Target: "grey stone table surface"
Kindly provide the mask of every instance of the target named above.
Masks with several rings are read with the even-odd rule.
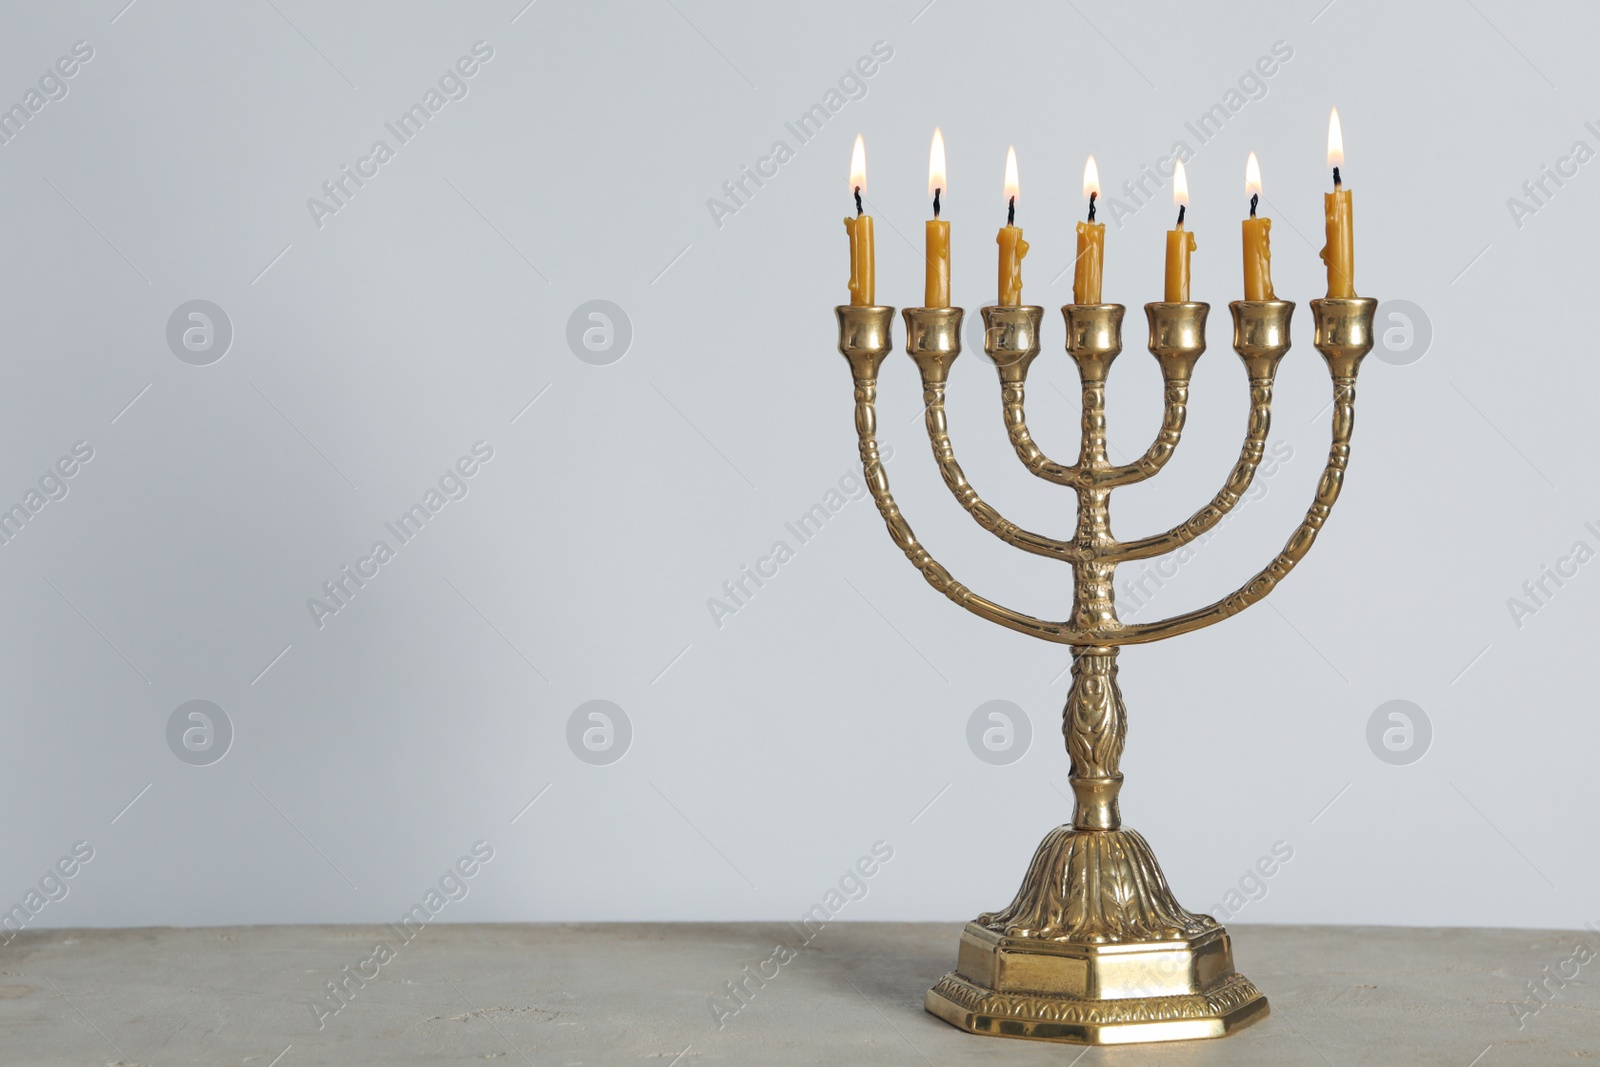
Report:
[[[434,925],[404,932],[385,926],[25,931],[0,948],[0,1063],[9,1065],[234,1064],[270,1067],[369,1064],[651,1064],[674,1067],[708,1064],[908,1064],[1194,1065],[1343,1067],[1360,1064],[1421,1064],[1454,1067],[1581,1063],[1600,1058],[1600,989],[1589,933],[1516,930],[1245,926],[1233,929],[1236,963],[1271,999],[1272,1015],[1229,1038],[1189,1043],[1093,1048],[967,1035],[922,1012],[922,993],[952,966],[960,924],[833,923],[792,954],[774,951],[802,940],[787,924]],[[745,1001],[728,998],[728,986],[748,974],[773,976],[744,981]],[[343,981],[343,998],[328,993],[329,981]]]

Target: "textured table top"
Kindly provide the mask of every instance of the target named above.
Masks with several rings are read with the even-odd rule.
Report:
[[[253,1067],[504,1062],[519,1064],[832,1064],[1273,1065],[1423,1064],[1456,1067],[1579,1063],[1600,1055],[1600,971],[1588,932],[1328,927],[1238,927],[1232,930],[1237,965],[1269,995],[1273,1014],[1237,1035],[1213,1041],[1096,1049],[966,1035],[922,1011],[923,992],[953,965],[960,924],[834,923],[787,961],[762,966],[779,944],[800,940],[783,924],[429,925],[404,936],[389,926],[27,931],[0,948],[0,1064],[51,1065],[249,1064]],[[713,1010],[713,1000],[749,968],[772,974],[742,1005]],[[327,992],[329,981],[344,981],[343,1000]]]

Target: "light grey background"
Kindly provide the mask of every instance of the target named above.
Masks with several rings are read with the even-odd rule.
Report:
[[[1005,147],[1020,154],[1027,300],[1050,307],[1031,394],[1037,438],[1064,459],[1076,443],[1075,379],[1060,346],[1083,158],[1094,152],[1110,193],[1181,139],[1190,142],[1196,295],[1216,308],[1182,449],[1159,480],[1117,495],[1114,528],[1130,538],[1177,523],[1216,491],[1244,432],[1245,380],[1227,342],[1225,302],[1238,296],[1243,159],[1261,154],[1280,297],[1317,297],[1326,112],[1341,108],[1357,209],[1358,291],[1422,308],[1433,345],[1410,366],[1367,361],[1347,491],[1315,550],[1269,603],[1207,631],[1125,653],[1122,678],[1131,714],[1123,813],[1152,842],[1183,902],[1209,911],[1281,840],[1294,852],[1241,921],[1564,926],[1600,919],[1593,655],[1600,563],[1589,563],[1519,628],[1506,602],[1600,523],[1593,446],[1596,167],[1590,162],[1519,226],[1506,202],[1600,123],[1591,51],[1600,13],[1579,4],[1309,2],[1151,5],[594,3],[110,2],[10,8],[0,38],[0,103],[17,100],[80,39],[95,55],[0,153],[0,287],[8,355],[0,399],[0,504],[16,502],[79,440],[95,455],[0,553],[5,725],[0,905],[16,902],[78,840],[96,852],[34,926],[378,921],[398,917],[479,839],[496,850],[448,920],[743,919],[797,917],[879,840],[895,852],[845,919],[964,919],[1009,900],[1041,835],[1070,815],[1059,723],[1068,653],[962,614],[927,587],[858,498],[802,547],[784,529],[856,468],[848,383],[831,308],[846,299],[846,169],[853,136],[866,135],[881,303],[920,303],[927,140],[938,123],[949,143],[955,301],[973,310],[991,299]],[[1272,439],[1293,455],[1135,619],[1160,618],[1226,594],[1275,552],[1308,503],[1326,451],[1328,385],[1302,305],[1280,383]],[[948,498],[922,440],[914,369],[897,355],[883,373],[881,419],[898,500],[928,546],[965,584],[1020,610],[1061,618],[1070,575],[999,544]],[[1136,454],[1159,424],[1159,375],[1139,343],[1137,306],[1158,296],[1168,196],[1107,234],[1106,296],[1134,310],[1109,397],[1113,447]],[[992,369],[970,353],[953,373],[951,417],[959,457],[979,491],[1025,527],[1069,531],[1071,496],[1030,477],[1008,452]],[[320,630],[306,604],[480,440],[494,449],[468,487]],[[306,204],[480,40],[494,57],[320,229]],[[224,308],[234,339],[219,362],[194,367],[168,349],[168,316],[196,298]],[[196,767],[168,749],[168,718],[191,699],[222,707],[234,734],[222,760]],[[621,361],[593,366],[568,349],[568,316],[596,298],[623,308],[633,339]],[[1368,748],[1368,719],[1391,699],[1422,707],[1433,730],[1424,758],[1394,766]],[[1019,761],[987,763],[967,747],[969,717],[993,699],[1025,708],[1033,741]],[[624,709],[632,746],[612,763],[583,761],[568,747],[569,716],[592,699]],[[1294,54],[1208,145],[1184,130],[1281,40]],[[894,54],[808,145],[785,129],[881,40]],[[706,603],[782,538],[797,554],[719,629]],[[719,228],[706,202],[781,138],[796,155]]]

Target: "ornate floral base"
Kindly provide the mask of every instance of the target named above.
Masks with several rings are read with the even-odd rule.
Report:
[[[1084,830],[1062,825],[1045,838],[1011,907],[983,915],[965,927],[956,968],[925,995],[925,1010],[971,1033],[1092,1044],[1121,1044],[1223,1036],[1268,1014],[1267,1000],[1249,980],[1235,971],[1227,932],[1210,917],[1186,912],[1175,900],[1146,841],[1133,830]]]

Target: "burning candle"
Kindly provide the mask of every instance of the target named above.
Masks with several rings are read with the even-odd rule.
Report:
[[[940,221],[940,198],[946,187],[946,172],[945,149],[941,131],[936,127],[930,150],[929,177],[929,192],[933,202],[933,218],[925,223],[926,273],[924,307],[946,308],[950,304],[950,229],[948,221]]]
[[[849,236],[851,269],[850,284],[851,306],[873,306],[875,298],[875,274],[873,218],[863,213],[862,198],[866,183],[863,139],[859,134],[855,141],[851,162],[850,179],[856,206],[856,217],[843,219]]]
[[[1013,146],[1008,151],[1005,174],[1005,194],[1008,201],[1007,224],[998,231],[997,240],[999,246],[998,279],[998,298],[1000,306],[1012,307],[1021,306],[1021,262],[1030,247],[1022,237],[1022,230],[1014,225],[1015,205],[1019,190],[1016,155]]]
[[[1325,195],[1326,244],[1320,254],[1327,267],[1327,296],[1331,298],[1351,298],[1356,296],[1353,285],[1353,212],[1351,192],[1343,188],[1340,170],[1343,160],[1342,132],[1338,113],[1335,107],[1330,114],[1328,140],[1328,164],[1332,168],[1334,191]]]
[[[1242,222],[1245,299],[1249,301],[1271,301],[1276,299],[1270,277],[1270,218],[1257,218],[1257,207],[1262,187],[1260,169],[1256,155],[1252,152],[1248,158],[1246,172],[1246,190],[1250,198],[1250,217]]]
[[[1174,179],[1174,202],[1178,207],[1177,227],[1167,232],[1164,299],[1168,302],[1188,302],[1190,298],[1190,253],[1196,249],[1195,236],[1184,229],[1184,220],[1189,197],[1185,169],[1180,159],[1176,164]]]
[[[1100,304],[1102,299],[1104,225],[1096,222],[1096,200],[1099,190],[1098,172],[1094,158],[1091,154],[1086,163],[1083,182],[1083,191],[1089,202],[1087,221],[1077,223],[1077,251],[1074,280],[1074,304]]]

